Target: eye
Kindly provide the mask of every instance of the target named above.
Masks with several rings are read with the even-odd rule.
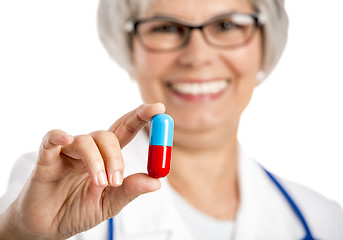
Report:
[[[226,20],[221,20],[223,21],[220,21],[214,24],[215,29],[218,31],[227,31],[235,29],[239,27],[238,25],[230,21]]]
[[[173,23],[160,23],[162,24],[158,24],[152,27],[151,32],[158,33],[178,33],[183,32],[183,28]]]

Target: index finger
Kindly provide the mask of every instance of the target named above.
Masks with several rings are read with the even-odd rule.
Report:
[[[128,144],[137,134],[137,133],[151,121],[151,118],[157,114],[164,113],[165,111],[165,106],[161,103],[156,103],[154,104],[143,104],[134,110],[126,114],[116,121],[109,129],[109,131],[113,132],[119,140],[120,146],[122,148]]]

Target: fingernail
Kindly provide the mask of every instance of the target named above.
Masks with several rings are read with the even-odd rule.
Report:
[[[107,186],[108,184],[107,178],[105,173],[103,172],[99,172],[97,175],[98,185],[101,186]]]
[[[68,134],[63,134],[62,137],[63,138],[68,140],[72,138],[73,138],[73,136]]]
[[[122,175],[120,171],[115,171],[112,175],[112,184],[115,186],[120,186],[122,184],[123,180],[123,179]]]

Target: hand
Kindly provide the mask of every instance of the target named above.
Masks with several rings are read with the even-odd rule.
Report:
[[[123,179],[123,172],[124,166],[121,149],[133,139],[136,135],[151,119],[154,115],[165,112],[163,104],[146,104],[125,115],[116,121],[108,131],[97,131],[90,134],[72,137],[59,130],[54,130],[47,133],[42,142],[36,167],[19,196],[0,218],[0,238],[11,239],[64,239],[93,227],[105,220],[115,216],[131,201],[142,194],[160,189],[160,181],[142,173],[134,174]]]

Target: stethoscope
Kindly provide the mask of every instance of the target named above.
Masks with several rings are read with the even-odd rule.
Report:
[[[282,186],[278,180],[268,171],[264,168],[262,167],[266,173],[272,181],[278,188],[284,197],[285,197],[291,208],[301,223],[302,226],[305,231],[305,237],[301,240],[315,240],[313,237],[308,225],[304,217],[296,204],[291,197],[287,192]]]
[[[302,240],[315,240],[313,237],[308,225],[303,215],[294,201],[291,197],[276,178],[268,171],[264,168],[262,167],[266,173],[272,181],[275,184],[282,194],[285,197],[291,208],[299,220],[302,226],[305,231],[305,236]],[[112,218],[108,220],[108,226],[109,224],[108,231],[108,239],[110,240],[114,240],[114,233],[115,231],[114,226],[114,222],[113,218]]]

